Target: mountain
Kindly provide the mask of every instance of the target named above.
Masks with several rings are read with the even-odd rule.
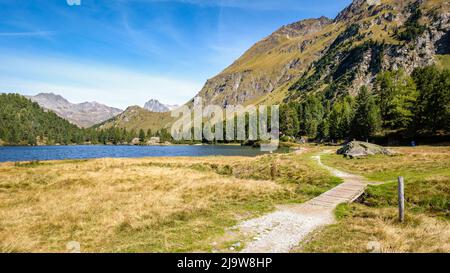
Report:
[[[28,144],[33,145],[37,144],[66,143],[83,142],[83,131],[79,128],[68,121],[60,117],[51,111],[46,111],[37,104],[22,96],[17,94],[0,94],[0,145],[5,144],[9,144],[13,145],[20,144]]]
[[[208,80],[200,92],[186,104],[191,106],[197,97],[202,97],[205,104],[215,104],[223,106],[238,104],[277,104],[295,101],[304,101],[307,95],[320,93],[332,102],[338,97],[348,94],[356,97],[362,85],[371,89],[378,74],[383,71],[401,69],[409,74],[416,68],[435,64],[439,67],[450,68],[450,2],[443,0],[355,0],[333,19],[324,17],[303,20],[281,27],[273,33],[255,44],[233,63],[216,76]],[[156,124],[160,116],[144,114],[138,118],[134,113],[130,122],[144,126],[148,124]],[[123,119],[114,126],[132,127]]]
[[[150,129],[154,132],[163,128],[168,129],[171,125],[174,120],[171,116],[171,112],[152,112],[138,106],[129,106],[125,111],[114,117],[96,126],[96,128],[100,129],[119,128],[125,128],[128,130],[135,130],[137,131],[141,129],[147,130]]]
[[[207,104],[218,104],[224,106],[231,104],[270,103],[303,99],[305,94],[323,92],[329,99],[348,93],[355,95],[362,85],[372,85],[377,74],[384,70],[403,68],[409,73],[415,68],[433,64],[448,66],[449,42],[449,2],[444,0],[405,1],[385,0],[356,0],[333,20],[324,17],[304,20],[282,27],[253,46],[231,65],[218,75],[208,80],[197,96],[201,96]]]
[[[167,112],[171,110],[166,106],[158,101],[159,100],[152,99],[145,103],[144,108],[145,109],[152,112]]]
[[[96,102],[87,102],[76,104],[71,103],[61,96],[51,93],[41,93],[35,96],[29,96],[28,98],[34,102],[36,102],[44,108],[52,111],[61,117],[82,128],[87,128],[111,118],[121,113],[122,110],[104,105]]]
[[[278,91],[284,85],[300,75],[306,68],[323,50],[322,46],[314,45],[313,44],[325,43],[333,38],[333,34],[329,35],[323,39],[319,38],[319,34],[327,30],[331,31],[333,21],[325,17],[317,19],[309,19],[301,21],[282,27],[271,35],[254,45],[230,66],[218,75],[208,80],[198,95],[207,103],[225,106],[229,104],[243,104]]]
[[[160,103],[158,100],[152,99],[145,103],[144,108],[145,109],[152,112],[168,112],[173,110],[179,107],[178,105],[167,105]]]
[[[382,71],[403,69],[409,74],[416,68],[439,63],[439,54],[450,54],[444,43],[450,31],[449,1],[426,1],[356,0],[336,17],[333,24],[340,26],[341,31],[335,31],[339,34],[330,45],[326,47],[322,55],[307,68],[301,76],[289,89],[288,99],[302,98],[302,93],[317,92],[323,92],[326,97],[330,99],[347,94],[356,95],[362,86],[372,87],[377,75]]]

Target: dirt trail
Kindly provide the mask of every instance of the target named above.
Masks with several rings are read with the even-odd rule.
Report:
[[[337,170],[323,164],[319,155],[312,157],[317,161],[319,165],[328,170],[335,176],[342,178],[345,181],[341,184],[317,197],[302,204],[278,206],[275,212],[253,219],[251,219],[242,223],[237,226],[243,234],[254,239],[240,252],[247,253],[279,253],[288,252],[301,241],[310,233],[320,227],[333,223],[334,219],[333,210],[339,203],[352,202],[361,195],[369,182],[365,178]]]

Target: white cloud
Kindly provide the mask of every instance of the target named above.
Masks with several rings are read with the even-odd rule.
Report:
[[[79,6],[81,5],[81,0],[66,0],[67,4],[70,6],[76,5]]]
[[[118,66],[48,57],[6,55],[0,57],[0,92],[15,92],[30,95],[42,92],[52,92],[60,94],[73,102],[95,101],[124,109],[131,105],[143,105],[147,100],[154,98],[169,104],[182,104],[191,98],[200,90],[202,83],[185,80],[174,77],[154,74],[122,68]]]

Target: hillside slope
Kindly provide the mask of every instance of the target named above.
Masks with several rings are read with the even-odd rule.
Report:
[[[414,68],[437,63],[444,66],[440,60],[448,61],[449,48],[448,44],[450,24],[449,19],[449,2],[443,0],[405,1],[383,0],[356,0],[333,20],[324,17],[304,20],[283,27],[253,46],[241,57],[221,73],[208,81],[198,95],[206,102],[225,106],[229,104],[270,103],[298,99],[302,93],[324,91],[329,98],[348,92],[354,95],[362,85],[371,85],[377,73],[383,70],[402,68],[410,73]],[[422,16],[415,16],[419,8]]]
[[[149,129],[154,132],[164,128],[169,128],[173,121],[173,119],[170,112],[152,112],[142,108],[138,106],[130,106],[123,112],[117,116],[110,119],[94,127],[101,129],[118,128],[124,128],[128,130],[135,130],[137,131],[141,129],[147,130]]]
[[[335,35],[329,31],[333,29],[332,20],[324,17],[317,19],[308,19],[282,27],[278,30],[252,47],[230,66],[221,73],[208,81],[198,95],[202,97],[206,102],[225,106],[229,104],[242,104],[273,92],[302,73],[307,68],[309,64],[319,56],[324,44],[331,42]],[[328,33],[325,38],[318,34],[324,32]]]
[[[404,69],[409,75],[414,68],[427,66],[439,62],[438,54],[449,54],[450,50],[445,42],[448,38],[450,27],[449,3],[445,1],[369,1],[357,0],[335,18],[335,24],[346,26],[333,43],[325,49],[324,54],[313,63],[309,67],[296,83],[291,88],[287,99],[296,99],[306,92],[323,91],[328,99],[348,93],[354,96],[363,85],[371,87],[377,75],[382,71]]]

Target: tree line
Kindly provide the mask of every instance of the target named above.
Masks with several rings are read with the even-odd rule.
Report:
[[[330,141],[354,138],[364,140],[378,134],[382,135],[387,132],[393,132],[405,136],[429,136],[441,133],[448,133],[450,128],[450,70],[440,70],[433,66],[415,69],[411,76],[407,75],[404,70],[388,71],[379,74],[374,84],[373,90],[369,91],[367,87],[363,86],[356,97],[345,95],[332,101],[325,99],[323,95],[309,95],[303,102],[292,102],[282,105],[280,109],[280,131],[286,137],[294,137],[307,136],[312,139]]]

